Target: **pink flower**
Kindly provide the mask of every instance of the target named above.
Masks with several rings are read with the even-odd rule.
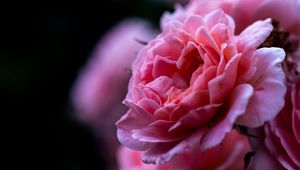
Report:
[[[183,154],[176,157],[171,161],[165,164],[159,165],[145,164],[140,160],[141,152],[132,150],[122,147],[119,150],[118,158],[120,170],[197,170],[201,169],[230,170],[234,169],[237,170],[242,170],[244,165],[243,160],[244,156],[249,150],[248,142],[246,137],[241,135],[234,131],[231,131],[226,137],[222,143],[222,145],[219,145],[204,152],[202,152],[198,149],[185,151]]]
[[[264,134],[259,137],[265,140],[257,142],[255,138],[251,140],[254,149],[256,153],[253,163],[255,169],[260,169],[262,164],[266,165],[266,169],[274,169],[269,166],[280,165],[276,167],[283,167],[280,169],[300,169],[300,79],[298,76],[298,81],[293,84],[291,88],[288,92],[286,96],[286,103],[284,107],[276,118],[267,123],[264,128]],[[265,162],[265,160],[269,160],[272,163],[266,164]]]
[[[119,114],[113,113],[111,112],[122,112],[126,109],[120,104],[126,94],[128,81],[131,75],[130,71],[131,65],[138,52],[144,45],[137,40],[146,41],[153,37],[153,31],[150,29],[148,24],[141,20],[135,19],[129,19],[120,23],[113,28],[103,37],[94,50],[86,66],[82,70],[78,78],[72,91],[72,102],[78,114],[79,118],[93,126],[106,121],[106,116],[114,115],[114,117],[118,117]]]
[[[139,52],[132,69],[133,73],[129,86],[129,90],[124,103],[129,107],[129,111],[117,122],[118,131],[117,135],[121,143],[132,149],[142,151],[142,160],[147,163],[162,163],[170,161],[175,155],[183,153],[187,149],[194,149],[198,146],[204,151],[220,144],[227,133],[231,131],[233,125],[237,123],[244,126],[253,127],[262,126],[265,121],[269,121],[277,115],[283,106],[285,93],[284,76],[280,63],[284,60],[285,52],[279,48],[263,48],[257,49],[267,38],[272,30],[271,20],[258,21],[248,27],[239,35],[235,36],[234,31],[235,24],[232,18],[219,9],[201,17],[197,15],[186,15],[183,21],[177,20],[170,21],[165,26],[162,33]]]
[[[126,94],[128,82],[131,74],[130,71],[130,67],[138,52],[144,45],[137,41],[147,41],[153,37],[154,33],[146,22],[138,19],[127,19],[118,24],[107,33],[96,46],[88,62],[81,71],[77,80],[72,90],[71,99],[77,115],[78,119],[84,122],[91,127],[97,139],[101,141],[102,145],[101,151],[106,153],[105,157],[112,166],[115,166],[115,154],[119,144],[115,135],[116,133],[116,128],[114,124],[121,116],[121,113],[125,112],[127,108],[122,105],[122,101]]]

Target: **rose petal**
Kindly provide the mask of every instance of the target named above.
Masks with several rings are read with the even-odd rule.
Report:
[[[250,51],[254,50],[266,40],[270,34],[273,28],[272,24],[271,23],[271,19],[265,19],[267,20],[259,21],[258,21],[249,26],[238,36],[237,41],[237,46],[238,50],[245,54],[249,51]]]
[[[181,139],[187,135],[185,134],[181,134],[175,133],[177,134],[172,133],[168,133],[168,129],[175,123],[171,121],[158,121],[160,122],[153,123],[149,126],[141,129],[135,129],[131,131],[132,135],[133,138],[143,142],[156,143],[161,142],[165,143],[166,142],[170,142],[177,141]]]
[[[152,164],[158,163],[162,164],[169,161],[176,155],[183,152],[185,149],[192,148],[201,142],[200,141],[200,140],[204,132],[204,129],[200,129],[196,132],[195,132],[190,136],[183,140],[179,142],[161,143],[156,144],[152,147],[142,153],[142,160],[146,163],[154,163]]]
[[[225,70],[223,74],[209,81],[208,86],[210,97],[210,103],[217,104],[222,103],[229,93],[231,93],[232,88],[234,87],[237,75],[237,71],[239,59],[240,59],[241,55],[236,55],[236,56],[232,58],[226,66]]]
[[[145,127],[149,124],[149,121],[147,120],[140,119],[140,117],[136,116],[130,109],[116,124],[118,128],[117,132],[117,136],[120,142],[124,145],[132,149],[139,150],[144,150],[148,148],[149,148],[150,144],[147,142],[142,142],[133,138],[132,137],[131,130]]]
[[[208,122],[210,121],[215,114],[217,110],[217,109],[221,106],[216,104],[214,105],[207,105],[203,107],[202,107],[189,111],[189,113],[181,118],[179,121],[183,125],[186,127],[198,127],[202,126]]]
[[[220,143],[227,133],[231,130],[233,125],[237,118],[245,112],[249,101],[251,97],[253,94],[253,87],[247,84],[242,84],[240,85],[239,85],[234,89],[227,105],[228,111],[224,110],[220,111],[226,114],[224,119],[220,119],[221,117],[220,115],[218,116],[219,120],[218,121],[212,128],[208,130],[201,142],[201,148],[202,150],[206,150]]]
[[[246,113],[239,118],[238,121],[239,124],[250,127],[257,127],[263,125],[264,122],[272,119],[277,115],[284,105],[284,96],[286,91],[285,82],[285,76],[280,65],[283,60],[285,56],[285,52],[279,48],[261,48],[255,52],[254,57],[258,57],[258,62],[257,69],[255,75],[250,82],[254,89],[254,93],[248,105]],[[276,94],[276,97],[273,95]]]

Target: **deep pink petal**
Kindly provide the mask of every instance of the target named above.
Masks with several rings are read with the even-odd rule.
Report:
[[[275,133],[280,139],[281,144],[285,150],[286,152],[293,161],[297,166],[298,167],[300,167],[300,149],[299,145],[300,145],[297,141],[294,135],[282,127],[280,128],[275,129]]]
[[[223,74],[213,79],[209,82],[208,86],[210,97],[210,103],[217,104],[222,103],[225,99],[231,92],[231,91],[234,87],[236,80],[237,75],[238,63],[240,59],[241,56],[240,55],[236,55],[236,56],[232,58],[226,66],[225,70]]]
[[[167,57],[156,56],[154,62],[153,70],[153,74],[154,78],[157,78],[161,76],[167,76],[172,77],[174,73],[175,73],[177,68],[176,67],[176,61],[172,61],[172,60],[165,58]]]
[[[282,166],[288,169],[294,169],[297,167],[293,161],[289,158],[286,151],[282,146],[280,143],[280,138],[279,138],[272,132],[269,124],[267,124],[264,129],[265,129],[266,136],[265,141],[265,145],[268,149],[273,157],[277,159],[277,161],[281,163]]]
[[[293,131],[297,141],[299,144],[300,146],[300,81],[299,79],[297,83],[292,91],[292,95],[291,93],[292,98],[292,102],[294,107],[293,108],[292,119]]]

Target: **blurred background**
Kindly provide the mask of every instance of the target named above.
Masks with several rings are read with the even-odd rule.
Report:
[[[70,90],[81,68],[83,67],[99,38],[115,24],[125,18],[133,16],[143,18],[151,22],[154,27],[158,28],[160,15],[166,10],[172,11],[172,5],[166,1],[160,0],[103,0],[92,3],[85,1],[75,2],[64,4],[52,1],[46,1],[29,5],[28,1],[21,3],[13,2],[1,6],[0,57],[1,93],[2,119],[4,148],[2,153],[6,159],[14,160],[13,163],[8,163],[12,170],[14,166],[28,167],[32,169],[52,169],[81,170],[106,169],[105,154],[100,154],[97,145],[101,145],[101,141],[96,141],[88,128],[81,124],[72,117],[72,109],[70,105]]]

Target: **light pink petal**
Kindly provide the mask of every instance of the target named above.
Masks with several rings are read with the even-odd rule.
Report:
[[[186,134],[170,133],[168,133],[168,129],[175,123],[171,121],[159,121],[151,124],[151,126],[146,127],[142,129],[137,129],[130,131],[132,132],[132,136],[134,139],[138,139],[139,141],[146,142],[154,143],[163,142],[163,143],[168,142],[178,141],[179,140],[186,136]]]
[[[184,30],[188,32],[189,32],[194,38],[195,34],[196,31],[199,27],[204,26],[204,22],[202,18],[203,17],[201,17],[198,15],[191,15],[189,16],[185,19],[184,24],[185,25]]]
[[[129,131],[121,129],[122,128],[118,128],[117,131],[117,137],[120,142],[121,143],[125,146],[132,149],[137,150],[143,151],[144,150],[148,149],[151,145],[151,144],[147,142],[143,142],[133,138],[131,133]]]
[[[233,125],[238,117],[239,116],[243,114],[246,110],[248,103],[250,99],[253,94],[253,87],[247,84],[242,84],[235,87],[228,101],[228,103],[226,103],[226,109],[220,110],[220,114],[224,114],[225,118],[221,119],[221,115],[218,116],[219,120],[218,121],[205,135],[201,142],[201,148],[202,150],[206,150],[210,148],[215,146],[221,142],[227,133],[231,130]]]
[[[130,132],[132,129],[141,128],[146,126],[150,123],[146,120],[141,119],[134,114],[130,109],[116,124],[118,128],[117,132],[117,136],[120,142],[124,145],[132,149],[139,150],[144,150],[148,148],[149,148],[150,144],[147,142],[142,142],[133,138],[131,132]]]
[[[284,105],[284,98],[286,90],[285,84],[285,76],[283,72],[281,67],[281,63],[284,59],[285,53],[282,49],[278,48],[261,48],[255,52],[254,57],[258,57],[258,63],[256,72],[250,83],[254,88],[254,93],[248,105],[246,113],[239,118],[238,122],[242,125],[250,127],[257,127],[263,125],[264,122],[272,119],[277,115]]]
[[[226,25],[222,23],[219,23],[217,24],[211,28],[210,33],[213,38],[218,46],[219,48],[220,50],[221,48],[222,43],[223,43],[227,41],[229,37],[228,36],[227,29]]]
[[[252,51],[256,49],[260,45],[267,39],[273,29],[273,27],[271,23],[271,19],[267,19],[262,21],[257,21],[251,25],[246,28],[238,37],[237,40],[237,47],[239,51],[247,55],[248,51]]]
[[[159,107],[160,109],[160,105],[156,102],[153,100],[146,98],[145,98],[141,99],[141,100],[137,102],[137,105],[141,108],[143,108],[146,112],[150,113],[154,113]]]
[[[126,98],[127,100],[138,101],[146,97],[145,93],[139,88],[137,86],[133,86],[132,85],[131,90],[129,94],[128,92]]]
[[[143,108],[142,108],[138,105],[132,101],[128,100],[124,100],[124,104],[128,106],[132,112],[132,113],[136,114],[138,118],[143,120],[149,123],[150,122],[153,120],[152,114],[147,111]]]
[[[153,163],[153,164],[157,163],[162,164],[169,161],[175,156],[185,151],[185,149],[191,149],[196,147],[200,142],[200,140],[204,132],[203,128],[198,130],[198,131],[193,133],[192,135],[181,141],[171,143],[160,143],[156,144],[152,147],[145,151],[142,155],[142,160],[146,163]]]
[[[209,30],[211,29],[216,25],[220,23],[223,23],[225,26],[226,24],[228,36],[233,36],[234,34],[235,24],[232,18],[225,14],[223,10],[219,9],[217,9],[205,16],[205,22]]]
[[[177,59],[180,55],[184,46],[183,42],[172,35],[172,34],[169,33],[165,36],[160,38],[158,43],[154,44],[156,45],[149,51],[153,51],[151,52],[156,55],[153,56],[163,56],[168,57],[166,56],[171,56]]]
[[[146,96],[146,98],[148,98],[154,101],[160,105],[162,105],[162,101],[159,95],[157,94],[159,93],[157,93],[150,88],[143,88],[142,92],[143,90],[143,92]]]

